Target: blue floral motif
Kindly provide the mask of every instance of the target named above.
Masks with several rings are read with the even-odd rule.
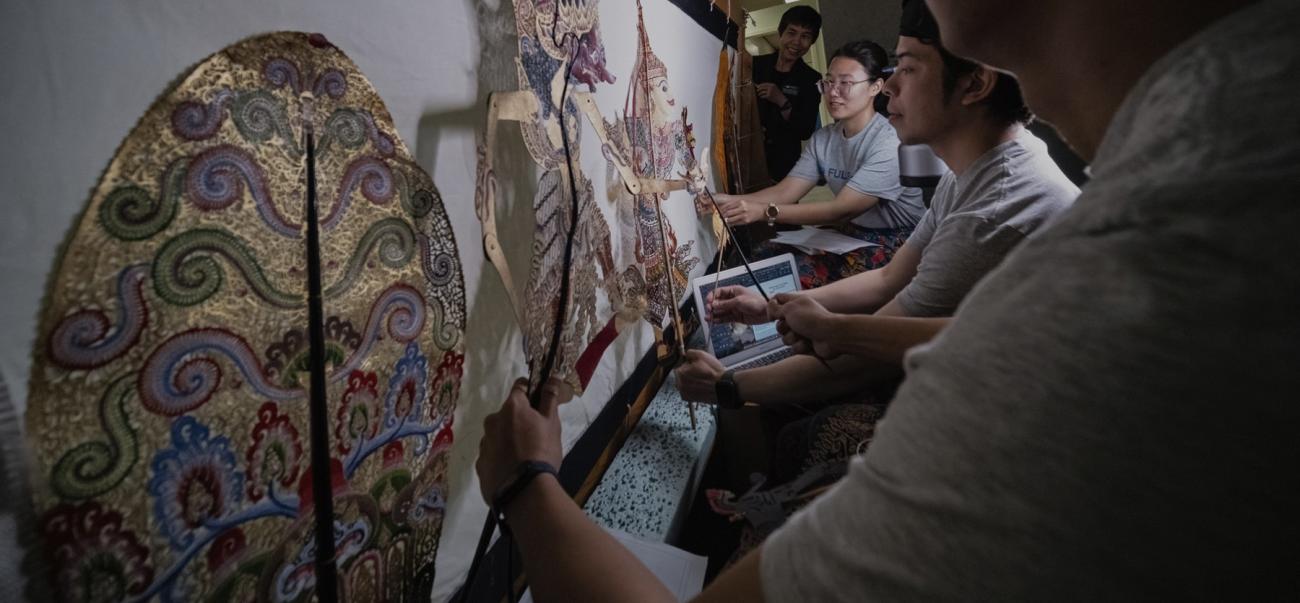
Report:
[[[411,522],[423,522],[445,511],[446,502],[441,488],[435,485],[417,499],[414,504],[411,513]]]
[[[277,601],[288,601],[295,600],[315,586],[316,576],[314,571],[317,543],[314,536],[306,540],[293,559],[286,561],[276,572],[272,586],[272,598]],[[336,519],[333,524],[335,541],[336,562],[339,567],[343,567],[365,549],[366,544],[370,542],[373,529],[366,519],[361,518],[349,523],[344,523]]]
[[[427,391],[428,363],[427,357],[421,355],[417,344],[413,342],[407,345],[403,357],[399,359],[389,380],[384,404],[385,430],[392,429],[409,420],[419,423]]]
[[[163,532],[175,550],[185,550],[194,540],[197,533],[236,511],[241,501],[244,475],[238,468],[229,438],[224,436],[209,439],[210,430],[191,416],[184,416],[175,421],[171,427],[172,447],[161,451],[153,458],[152,466],[153,476],[148,485],[149,494],[154,497],[154,512]]]

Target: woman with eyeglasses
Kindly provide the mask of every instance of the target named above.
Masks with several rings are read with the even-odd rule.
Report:
[[[798,252],[802,284],[807,289],[885,265],[911,232],[925,210],[920,189],[902,186],[899,180],[898,137],[886,118],[876,111],[875,100],[882,90],[888,71],[888,58],[884,49],[874,42],[863,40],[844,45],[833,53],[828,72],[817,86],[835,123],[815,132],[792,171],[775,186],[747,195],[716,195],[723,217],[732,225],[763,223],[770,225],[833,225],[840,232],[876,245],[842,255],[824,254],[809,257]],[[822,180],[836,196],[830,202],[798,203]],[[757,257],[792,251],[785,246],[762,242],[752,250]]]

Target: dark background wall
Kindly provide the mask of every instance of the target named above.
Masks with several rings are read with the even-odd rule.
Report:
[[[901,16],[901,0],[820,0],[819,4],[823,19],[823,39],[828,56],[845,43],[865,38],[877,43],[892,53],[897,39],[899,20]]]

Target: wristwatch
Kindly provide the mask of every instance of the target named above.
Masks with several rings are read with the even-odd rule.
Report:
[[[779,208],[776,204],[770,203],[769,204],[765,212],[766,220],[768,226],[774,226],[776,222],[776,219],[779,214]]]
[[[743,401],[740,397],[739,390],[734,378],[735,374],[735,370],[727,370],[721,376],[715,384],[715,392],[717,404],[720,408],[729,409],[739,408],[743,405]]]

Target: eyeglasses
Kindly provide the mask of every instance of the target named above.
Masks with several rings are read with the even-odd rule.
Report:
[[[838,82],[827,79],[819,80],[816,84],[818,92],[823,95],[828,95],[831,90],[837,90],[841,96],[846,95],[852,88],[858,84],[870,82],[872,79],[868,78],[860,81],[851,81],[843,80]]]

